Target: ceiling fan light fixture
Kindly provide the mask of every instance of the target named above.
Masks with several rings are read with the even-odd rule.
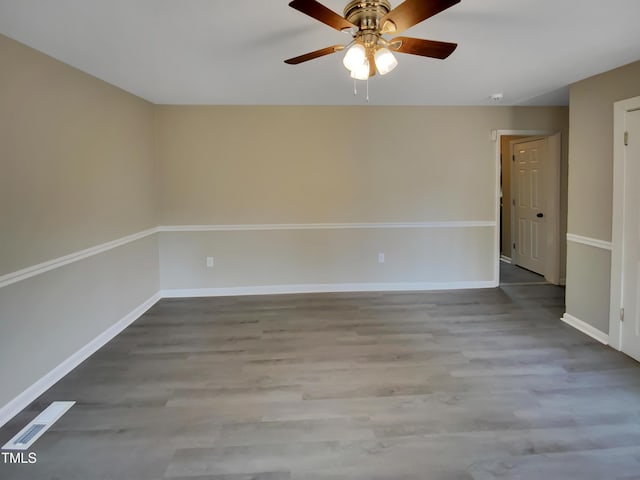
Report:
[[[383,37],[390,33],[400,33],[458,4],[462,0],[404,0],[393,9],[389,0],[348,0],[343,16],[322,4],[320,0],[291,0],[289,6],[339,31],[346,32],[354,38],[346,45],[334,45],[285,60],[285,63],[295,65],[322,57],[345,49],[343,60],[344,65],[355,80],[367,80],[376,74],[385,75],[397,68],[398,62],[392,52],[408,54],[431,58],[444,59],[450,56],[456,48],[458,44],[401,36],[388,40]]]
[[[395,69],[398,65],[398,61],[389,49],[385,47],[380,47],[375,53],[375,61],[376,67],[380,75],[385,75]]]
[[[363,68],[363,65],[368,64],[367,59],[366,48],[361,44],[357,43],[350,47],[347,51],[344,57],[343,62],[344,66],[349,70],[353,72],[359,69]]]
[[[365,59],[365,62],[351,71],[351,78],[358,80],[368,80],[370,75],[370,66],[369,61]]]

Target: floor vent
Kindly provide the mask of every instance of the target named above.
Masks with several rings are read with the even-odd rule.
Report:
[[[55,423],[59,419],[77,402],[70,402],[54,402],[42,412],[31,422],[26,426],[7,443],[2,448],[2,450],[26,450]]]

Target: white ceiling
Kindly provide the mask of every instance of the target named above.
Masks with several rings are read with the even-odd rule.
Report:
[[[338,53],[297,66],[285,65],[283,59],[335,44],[348,42],[350,38],[288,7],[286,0],[0,0],[0,32],[62,61],[153,102],[164,104],[337,105],[365,104],[363,96],[354,97],[352,83]],[[464,0],[459,4],[409,30],[402,35],[460,43],[457,51],[444,61],[399,54],[400,67],[385,77],[376,76],[370,81],[371,105],[477,105],[496,104],[487,97],[494,93],[504,93],[503,105],[567,105],[569,83],[640,59],[640,0]],[[324,0],[325,5],[340,13],[348,0]]]

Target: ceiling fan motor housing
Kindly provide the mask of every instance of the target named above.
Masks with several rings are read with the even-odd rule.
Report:
[[[372,33],[380,31],[380,20],[391,11],[391,6],[388,0],[353,0],[345,7],[344,16],[349,22],[359,27],[362,33]]]

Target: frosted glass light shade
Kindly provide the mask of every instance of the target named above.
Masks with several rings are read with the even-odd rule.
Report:
[[[382,47],[376,51],[375,55],[375,59],[376,67],[380,75],[384,75],[392,71],[398,64],[397,60],[389,49]]]
[[[370,66],[369,61],[365,59],[365,63],[359,66],[355,69],[351,71],[351,77],[357,80],[366,80],[369,78]]]
[[[366,54],[366,50],[364,46],[360,44],[355,44],[348,49],[344,57],[343,62],[344,66],[349,70],[353,72],[355,70],[361,67],[367,61]]]

